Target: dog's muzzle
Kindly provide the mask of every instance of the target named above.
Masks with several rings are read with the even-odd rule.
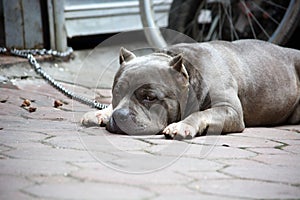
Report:
[[[116,110],[115,110],[112,115],[107,125],[106,124],[106,129],[110,132],[120,134],[125,134],[125,130],[121,130],[123,129],[120,127],[125,127],[128,125],[128,121],[130,117],[130,113],[128,109],[121,108]]]

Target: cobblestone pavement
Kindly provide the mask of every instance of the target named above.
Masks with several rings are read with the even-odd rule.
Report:
[[[34,77],[34,74],[24,62],[21,66],[11,65],[2,65],[0,71],[0,199],[143,199],[155,200],[164,199],[300,199],[300,125],[294,126],[248,128],[242,133],[219,136],[205,136],[186,141],[176,141],[166,140],[161,136],[144,136],[138,137],[110,134],[103,127],[85,128],[79,124],[79,120],[83,113],[92,109],[86,106],[68,99],[42,80]],[[56,78],[67,77],[67,68],[47,67],[49,72],[60,71],[54,74]],[[80,93],[88,95],[90,91],[84,87],[74,86],[64,81],[64,85]],[[20,107],[24,99],[31,99],[31,106],[37,109],[33,112],[29,112],[28,108]],[[109,91],[101,89],[95,92],[99,95],[109,97]],[[54,100],[59,100],[64,103],[61,107],[53,108]],[[109,98],[103,101],[109,102]]]

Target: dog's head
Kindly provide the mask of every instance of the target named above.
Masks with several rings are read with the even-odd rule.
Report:
[[[156,134],[162,131],[170,123],[180,120],[185,108],[189,87],[189,76],[183,62],[183,56],[180,54],[173,57],[163,53],[155,53],[145,56],[137,57],[131,52],[121,47],[119,59],[120,63],[120,68],[117,73],[114,80],[112,92],[113,96],[112,100],[113,112],[108,124],[107,128],[110,132],[119,133],[125,133],[131,135],[143,135]]]

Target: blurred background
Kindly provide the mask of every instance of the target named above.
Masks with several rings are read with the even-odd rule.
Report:
[[[200,42],[220,39],[225,40],[234,40],[246,38],[254,38],[268,41],[285,46],[300,49],[300,43],[298,37],[300,33],[299,23],[300,11],[300,0],[248,0],[151,0],[62,0],[58,1],[52,0],[0,0],[0,46],[22,48],[50,48],[63,51],[69,46],[75,49],[91,49],[106,39],[118,33],[126,31],[141,30],[144,26],[140,17],[153,13],[153,21],[157,27],[172,29],[183,33]],[[141,2],[146,2],[152,5],[150,10],[141,11]]]

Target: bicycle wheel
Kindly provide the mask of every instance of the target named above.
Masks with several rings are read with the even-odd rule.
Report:
[[[171,6],[169,17],[168,28],[176,30],[188,35],[197,41],[224,40],[232,41],[233,40],[251,38],[269,41],[278,44],[285,44],[288,40],[298,24],[298,18],[300,14],[300,0],[280,1],[282,0],[197,0],[174,0]]]
[[[139,0],[139,5],[141,18],[144,29],[145,35],[149,44],[153,47],[157,48],[161,48],[167,46],[167,44],[162,35],[156,22],[154,15],[153,4],[152,0]]]

